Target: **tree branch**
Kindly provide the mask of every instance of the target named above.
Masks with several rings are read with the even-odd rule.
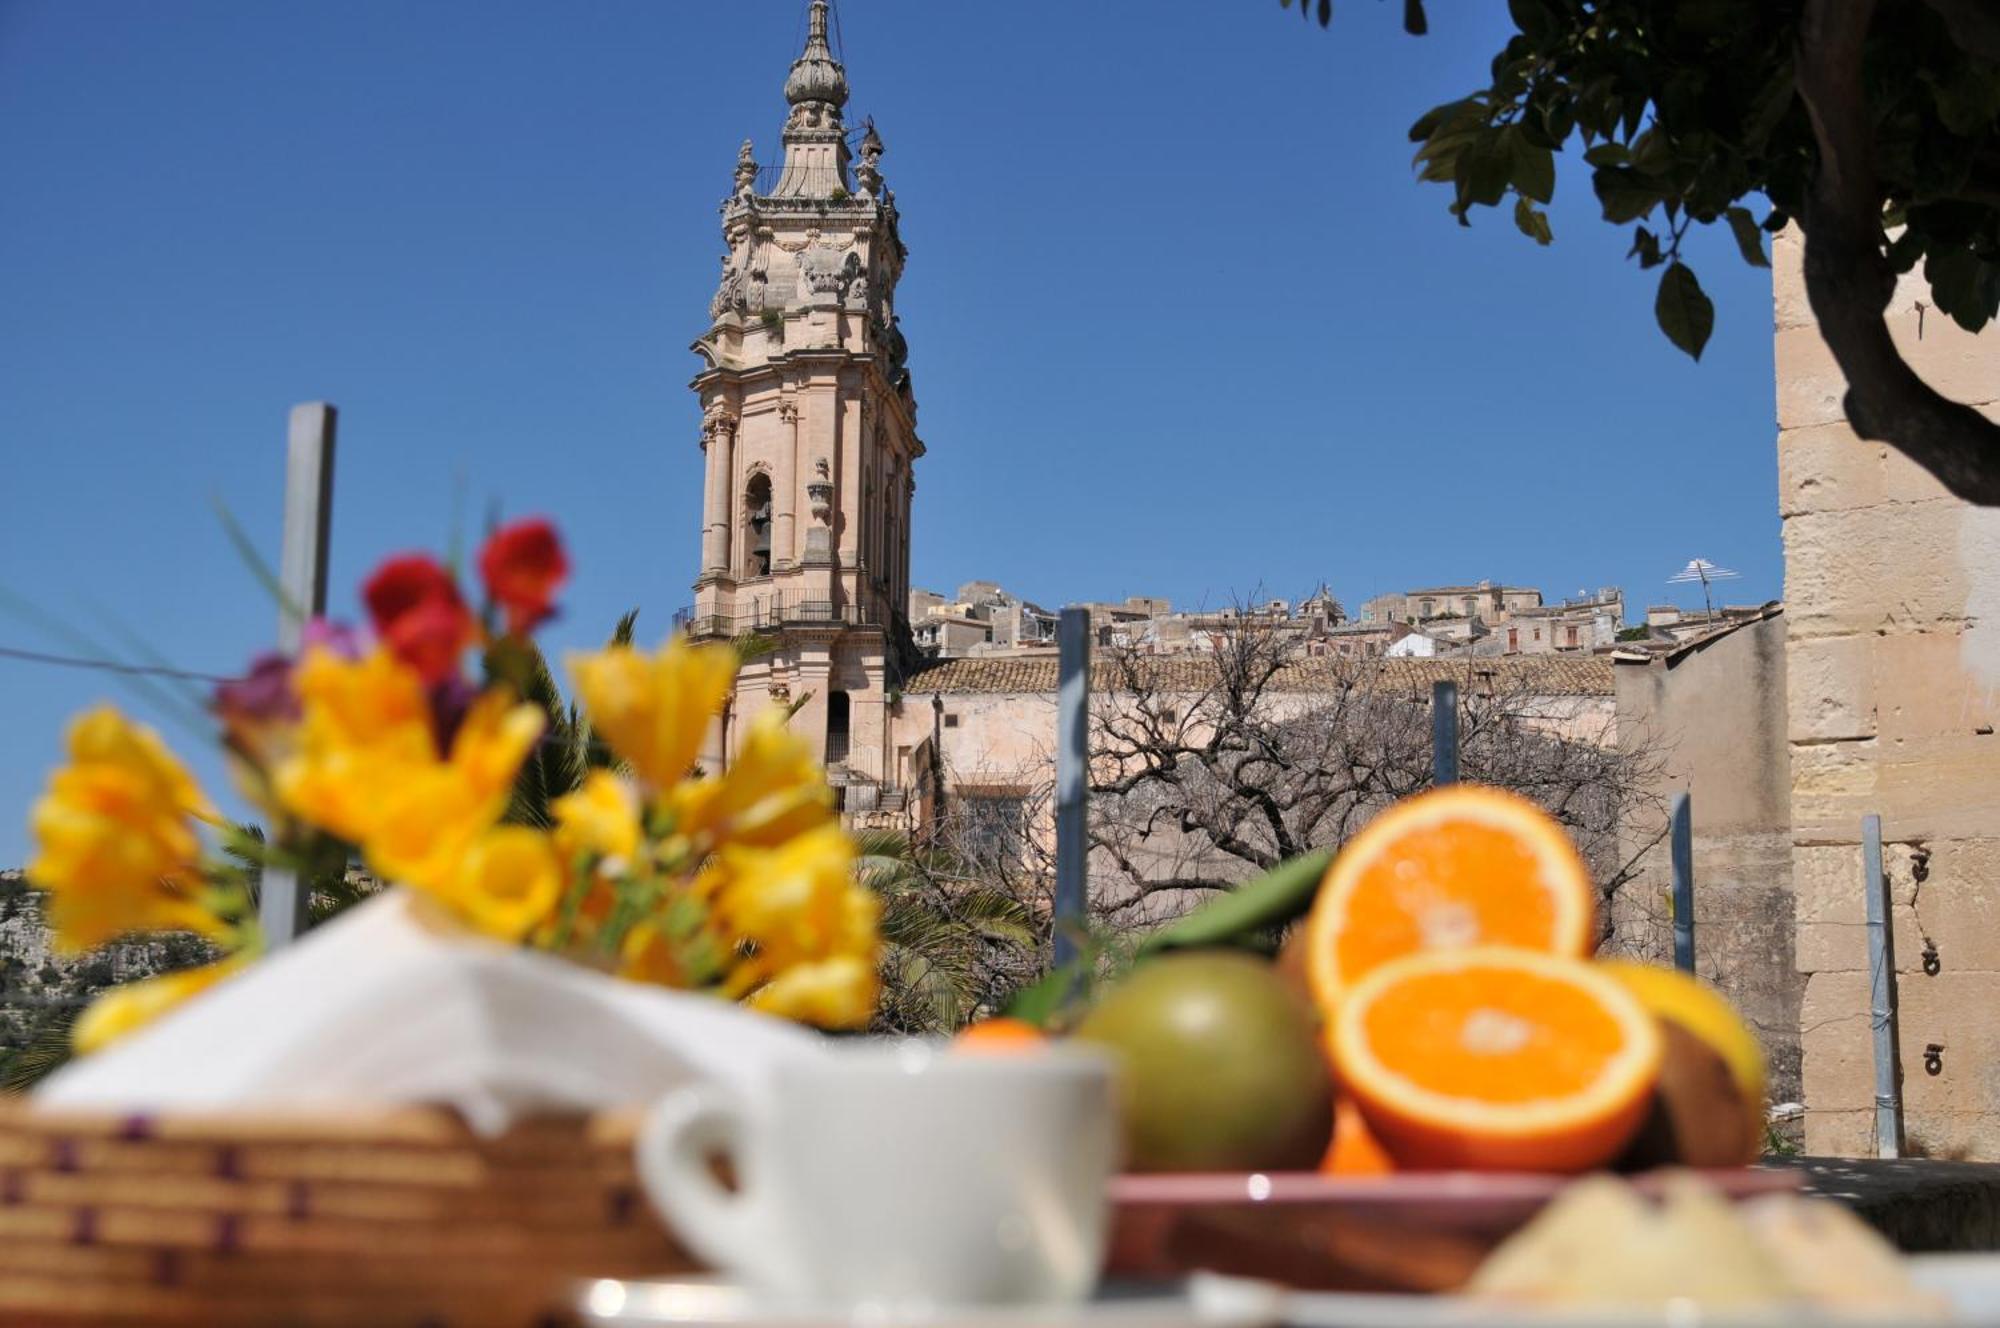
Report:
[[[1807,294],[1822,335],[1849,384],[1844,403],[1849,422],[1860,437],[1892,444],[1967,502],[2000,507],[2000,428],[1971,407],[1944,397],[1920,378],[1895,348],[1885,317],[1896,276],[1881,248],[1883,200],[1873,161],[1873,135],[1863,78],[1863,55],[1877,0],[1807,0],[1796,51],[1797,89],[1808,111],[1819,150],[1819,170],[1798,221],[1805,238],[1804,273]],[[1927,0],[1950,24],[1955,39],[1978,51],[1969,40],[2000,35],[2000,24],[1965,0]]]

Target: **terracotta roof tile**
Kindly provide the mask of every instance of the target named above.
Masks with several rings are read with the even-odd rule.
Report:
[[[1614,690],[1611,661],[1601,656],[1540,655],[1491,657],[1403,658],[1350,661],[1329,657],[1297,659],[1272,680],[1275,691],[1309,691],[1329,688],[1346,679],[1426,693],[1436,681],[1449,680],[1480,690],[1488,686],[1543,695],[1610,696]],[[903,689],[910,693],[1051,693],[1056,691],[1058,660],[1048,657],[959,658],[931,663],[910,678]],[[1198,691],[1213,683],[1215,666],[1212,656],[1190,655],[1140,657],[1138,665],[1157,687],[1175,691]],[[1093,687],[1098,690],[1110,689],[1117,679],[1113,664],[1099,659],[1094,666]]]

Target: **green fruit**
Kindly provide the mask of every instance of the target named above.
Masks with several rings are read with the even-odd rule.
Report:
[[[1319,1162],[1331,1133],[1332,1090],[1311,1009],[1270,963],[1238,951],[1182,951],[1146,960],[1097,1004],[1074,1030],[1074,1037],[1112,1049],[1121,1063],[1121,1099],[1130,1169],[1141,1171],[1237,1171],[1311,1169]]]

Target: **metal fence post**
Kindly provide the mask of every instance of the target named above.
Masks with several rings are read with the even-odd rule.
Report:
[[[1683,791],[1674,798],[1670,816],[1670,839],[1672,874],[1674,964],[1677,969],[1692,974],[1695,970],[1694,872],[1692,859],[1691,796]]]
[[[1456,682],[1442,680],[1434,683],[1432,696],[1434,784],[1439,786],[1459,782],[1458,692]]]
[[[1057,728],[1056,849],[1056,886],[1054,904],[1054,962],[1059,966],[1075,959],[1087,907],[1088,704],[1090,681],[1090,622],[1087,608],[1067,607],[1061,610],[1058,629],[1059,675]]]
[[[325,611],[336,421],[338,413],[331,404],[321,402],[296,405],[290,413],[279,577],[282,594],[277,642],[282,653],[295,654],[300,648],[305,624]],[[305,926],[307,884],[289,869],[266,868],[261,875],[259,917],[266,944],[274,948],[294,940]]]
[[[1877,1155],[1882,1158],[1900,1158],[1904,1141],[1901,1099],[1897,1003],[1889,884],[1883,865],[1880,815],[1870,814],[1863,817],[1862,838],[1870,980],[1870,1021],[1873,1037],[1875,1080],[1875,1120]]]

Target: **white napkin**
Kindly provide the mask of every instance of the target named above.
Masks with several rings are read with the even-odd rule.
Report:
[[[706,997],[621,981],[554,957],[469,937],[441,920],[422,899],[395,889],[344,914],[148,1026],[51,1076],[33,1095],[37,1106],[126,1110],[329,1107],[422,1103],[452,1105],[482,1134],[497,1134],[525,1114],[637,1105],[694,1080],[715,1080],[756,1101],[771,1068],[785,1058],[824,1054],[823,1039],[794,1025]]]

